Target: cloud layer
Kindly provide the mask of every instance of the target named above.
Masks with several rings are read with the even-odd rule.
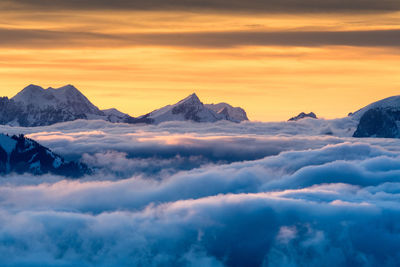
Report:
[[[28,29],[18,29],[0,28],[0,36],[4,41],[0,43],[0,47],[7,48],[13,47],[22,48],[53,48],[74,47],[78,48],[91,47],[143,47],[150,46],[167,47],[228,48],[246,46],[286,46],[305,47],[338,46],[383,47],[400,47],[400,41],[398,37],[400,33],[398,29],[383,30],[314,31],[239,31],[209,32],[135,33],[125,33],[115,34],[86,32]]]
[[[188,1],[180,0],[175,1],[171,0],[161,1],[163,0],[135,1],[118,0],[111,2],[104,0],[100,1],[90,0],[76,1],[54,0],[41,0],[37,1],[21,0],[16,0],[12,1],[5,1],[4,5],[13,8],[22,8],[36,10],[52,10],[56,9],[87,10],[106,10],[157,11],[173,10],[200,11],[237,12],[241,13],[245,12],[270,13],[290,13],[313,12],[336,12],[340,11],[355,12],[370,12],[383,11],[387,12],[400,10],[400,4],[395,0],[383,0],[378,2],[371,0],[356,0],[351,2],[340,0],[330,0],[326,1],[310,0],[301,1],[297,0],[293,1],[289,0],[270,0],[266,1],[252,0],[246,2],[237,0],[230,1],[224,0],[210,1],[212,0],[192,0]]]
[[[325,265],[356,266],[395,266],[400,259],[400,229],[397,222],[399,217],[400,168],[399,143],[390,139],[353,139],[345,135],[349,121],[305,121],[290,123],[195,124],[175,123],[141,127],[96,121],[85,124],[79,121],[46,127],[23,129],[52,148],[73,156],[69,151],[84,152],[83,159],[102,170],[93,176],[78,180],[67,180],[62,177],[44,176],[40,177],[11,175],[0,181],[0,263],[9,266],[143,266],[173,265],[178,266],[318,266]],[[313,124],[313,130],[319,132],[329,126],[331,131],[343,137],[305,132],[308,124]],[[2,131],[19,131],[19,128],[2,126]]]

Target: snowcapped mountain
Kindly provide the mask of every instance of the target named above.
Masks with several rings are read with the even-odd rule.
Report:
[[[232,121],[235,122],[239,122],[248,120],[248,118],[246,112],[242,108],[238,107],[233,107],[230,105],[226,103],[220,103],[216,104],[205,104],[204,106],[209,109],[219,114],[224,116],[226,120]]]
[[[17,95],[10,99],[4,97],[0,98],[0,123],[18,126],[42,126],[54,124],[60,122],[72,121],[78,119],[100,119],[115,122],[125,122],[132,117],[115,109],[102,111],[94,105],[77,89],[73,86],[69,85],[55,89],[51,87],[45,89],[36,85],[30,85],[21,90]]]
[[[62,109],[71,114],[84,116],[89,114],[102,116],[104,114],[94,105],[77,89],[73,86],[69,85],[55,89],[51,87],[44,89],[42,87],[34,85],[29,85],[11,99],[18,103],[22,103],[29,108],[38,109],[47,109],[45,108]]]
[[[90,173],[90,169],[86,165],[75,162],[66,162],[64,159],[47,148],[42,146],[33,140],[27,138],[22,135],[16,136],[11,136],[0,134],[0,174],[17,173],[31,173],[37,175],[49,173],[71,177],[79,177]]]
[[[370,104],[354,113],[348,114],[352,118],[359,121],[357,128],[353,135],[355,137],[372,137],[395,138],[400,138],[400,96],[393,96]]]
[[[169,121],[184,121],[188,120],[196,122],[215,122],[221,120],[227,120],[235,122],[239,122],[247,118],[245,112],[240,108],[234,108],[227,104],[223,103],[216,105],[204,105],[195,93],[193,93],[184,99],[173,105],[169,105],[137,118],[143,122],[158,124],[159,123]],[[219,106],[222,109],[218,109]]]
[[[301,112],[301,113],[296,116],[289,119],[288,121],[296,121],[306,118],[318,119],[317,118],[316,114],[312,112],[308,113]]]
[[[400,110],[400,95],[398,96],[394,96],[383,99],[372,103],[368,105],[353,113],[351,113],[348,115],[355,119],[359,120],[364,114],[366,112],[369,110],[374,109],[395,110]]]
[[[36,85],[29,85],[12,98],[0,97],[0,124],[29,127],[50,125],[56,123],[84,119],[90,120],[99,119],[115,123],[144,123],[148,124],[169,121],[182,121],[189,120],[197,122],[214,122],[220,120],[226,120],[234,122],[240,122],[248,119],[245,111],[240,108],[235,108],[225,103],[205,105],[200,101],[195,93],[173,105],[169,105],[137,118],[132,117],[113,108],[111,109],[101,110],[93,104],[77,89],[71,85],[55,88],[50,87],[46,89]]]

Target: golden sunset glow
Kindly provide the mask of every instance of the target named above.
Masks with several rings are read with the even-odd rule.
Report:
[[[0,12],[0,85],[1,95],[12,97],[27,85],[32,83],[46,87],[73,84],[95,104],[101,108],[116,108],[133,116],[139,116],[162,106],[174,103],[195,91],[204,103],[227,102],[235,106],[243,106],[251,120],[273,121],[284,120],[302,111],[314,111],[319,117],[330,118],[342,117],[375,100],[400,94],[400,54],[399,43],[394,36],[400,32],[400,12],[364,13],[295,14],[233,13],[174,11],[119,11],[107,12],[103,10],[45,11],[32,12],[16,8]],[[331,37],[331,33],[340,33]]]

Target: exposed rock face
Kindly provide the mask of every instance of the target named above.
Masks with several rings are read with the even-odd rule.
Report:
[[[91,170],[84,164],[76,162],[67,162],[60,156],[54,153],[46,147],[42,146],[33,140],[25,137],[23,135],[15,136],[8,136],[0,133],[0,174],[17,173],[21,174],[24,173],[31,173],[37,175],[48,173],[70,177],[80,177],[91,172]]]
[[[361,109],[353,113],[349,113],[349,117],[358,122],[357,128],[352,137],[368,137],[391,138],[400,138],[400,96],[393,96],[372,103]]]
[[[370,137],[393,138],[400,138],[400,131],[398,125],[400,118],[400,110],[395,109],[373,108],[366,111],[361,117],[358,125],[356,130],[353,135],[353,137]]]
[[[312,112],[308,113],[301,112],[301,113],[296,116],[289,119],[288,121],[296,121],[306,118],[318,119],[317,118],[316,114]]]

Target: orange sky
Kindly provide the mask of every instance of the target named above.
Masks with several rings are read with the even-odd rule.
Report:
[[[115,107],[134,116],[142,115],[164,105],[174,103],[195,91],[202,101],[208,103],[224,101],[245,108],[250,119],[268,121],[285,120],[302,111],[313,111],[321,117],[330,118],[341,117],[371,102],[388,96],[400,94],[400,42],[395,37],[400,31],[400,12],[370,13],[288,14],[191,12],[187,11],[142,11],[136,10],[107,12],[103,10],[30,11],[21,8],[10,11],[0,11],[0,94],[11,97],[28,84],[33,83],[45,87],[72,84],[82,91],[93,103],[101,108]]]

